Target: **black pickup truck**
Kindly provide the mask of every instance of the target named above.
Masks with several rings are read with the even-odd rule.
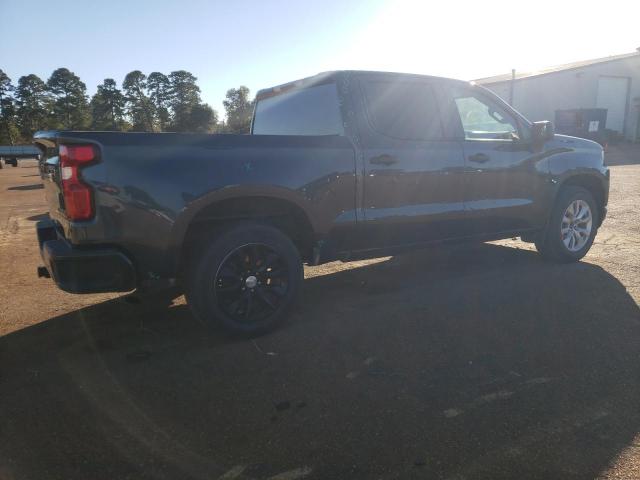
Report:
[[[542,256],[562,262],[576,261],[586,254],[606,214],[610,178],[601,147],[596,142],[554,134],[551,122],[530,122],[487,89],[463,81],[408,74],[349,71],[322,74],[258,92],[250,135],[222,135],[47,131],[36,133],[35,142],[41,148],[41,172],[50,209],[50,219],[36,225],[44,266],[38,273],[52,277],[62,290],[79,293],[177,288],[184,292],[194,315],[205,324],[217,324],[231,332],[252,335],[268,331],[285,317],[302,284],[303,265],[379,256],[454,240],[484,241],[517,236],[535,244]]]

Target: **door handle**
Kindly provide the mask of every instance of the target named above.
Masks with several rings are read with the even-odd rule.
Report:
[[[484,163],[490,161],[490,157],[487,155],[483,153],[476,153],[476,154],[469,156],[468,159],[471,162],[480,163]]]
[[[370,163],[376,165],[390,165],[394,164],[398,162],[398,159],[395,157],[387,154],[383,154],[378,156],[370,158]]]

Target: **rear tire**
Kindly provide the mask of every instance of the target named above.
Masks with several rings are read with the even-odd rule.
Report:
[[[576,262],[585,256],[591,247],[595,237],[599,223],[599,213],[593,196],[584,188],[576,186],[566,186],[560,191],[550,217],[546,230],[535,242],[536,249],[547,259],[558,262],[565,263]]]
[[[269,225],[251,222],[242,222],[214,232],[194,250],[187,273],[186,299],[195,317],[204,325],[222,327],[227,333],[244,336],[256,336],[272,330],[286,318],[297,296],[303,277],[302,263],[298,250],[291,240],[279,230]]]

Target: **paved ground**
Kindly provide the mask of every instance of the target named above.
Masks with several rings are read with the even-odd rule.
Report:
[[[303,297],[289,325],[256,341],[230,341],[216,334],[205,334],[190,316],[182,298],[170,306],[129,303],[114,296],[75,296],[59,292],[50,281],[34,277],[38,259],[32,225],[46,211],[33,162],[0,170],[0,276],[3,295],[0,318],[0,479],[118,479],[122,478],[275,479],[513,479],[640,478],[640,214],[640,152],[617,148],[608,155],[613,164],[610,214],[590,254],[579,264],[562,266],[545,263],[525,244],[515,241],[419,253],[352,264],[339,263],[307,269]]]

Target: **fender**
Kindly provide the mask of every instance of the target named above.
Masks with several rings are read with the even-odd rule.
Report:
[[[563,147],[564,152],[559,155],[549,157],[549,176],[551,185],[549,210],[553,206],[562,187],[568,184],[583,185],[588,188],[596,186],[602,198],[596,198],[601,209],[600,216],[600,223],[604,218],[608,199],[610,172],[604,161],[604,153],[602,147],[598,144],[589,140],[560,135],[556,135],[555,143]]]
[[[327,232],[330,226],[323,223],[311,203],[304,197],[296,192],[286,188],[269,185],[231,185],[208,193],[194,200],[186,205],[177,217],[171,231],[167,255],[170,263],[170,270],[176,272],[179,266],[182,247],[187,231],[193,220],[203,209],[221,201],[238,198],[257,197],[265,197],[285,201],[298,207],[306,216],[314,232],[318,233]]]

